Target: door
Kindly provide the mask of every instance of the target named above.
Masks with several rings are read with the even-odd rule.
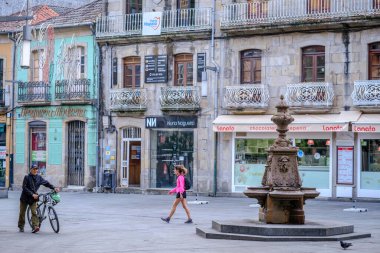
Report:
[[[124,129],[123,130],[121,145],[121,185],[129,187],[129,186],[140,187],[141,163],[141,129],[134,127],[129,127]]]
[[[140,163],[141,158],[141,142],[139,141],[130,141],[129,144],[129,186],[140,186],[141,162]]]
[[[84,186],[84,165],[85,143],[85,123],[81,121],[73,121],[68,123],[68,181],[67,185]]]

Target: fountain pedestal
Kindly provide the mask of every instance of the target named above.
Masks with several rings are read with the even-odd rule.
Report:
[[[306,196],[304,190],[301,186],[301,183],[298,171],[298,167],[297,156],[298,148],[291,145],[290,141],[286,139],[286,133],[288,130],[288,126],[294,119],[287,111],[288,107],[284,102],[281,96],[281,101],[276,107],[278,111],[271,119],[277,126],[277,131],[279,135],[275,142],[268,150],[268,157],[264,175],[262,181],[262,187],[248,187],[244,194],[251,198],[256,198],[261,206],[259,213],[259,220],[267,223],[278,224],[305,224],[305,217],[303,207],[306,199],[311,198],[316,198],[319,194],[315,188],[307,188]]]

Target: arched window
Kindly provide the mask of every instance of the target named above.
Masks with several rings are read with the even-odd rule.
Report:
[[[249,50],[246,50],[241,52],[241,83],[244,84],[254,84],[261,83],[261,50],[253,49]]]
[[[173,83],[177,86],[192,86],[193,84],[193,55],[191,54],[179,54],[175,56],[175,83]]]
[[[376,42],[369,45],[369,72],[368,76],[370,80],[379,80],[380,78],[380,42]]]
[[[306,47],[302,49],[302,82],[321,82],[325,81],[325,47],[323,46],[309,46],[311,47]]]
[[[139,88],[140,86],[141,66],[141,62],[140,57],[126,57],[123,62],[124,68],[123,88]]]

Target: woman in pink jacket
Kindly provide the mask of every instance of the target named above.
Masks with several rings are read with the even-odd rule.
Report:
[[[186,222],[184,222],[188,224],[193,222],[192,221],[189,208],[188,208],[186,200],[185,181],[184,177],[187,173],[187,169],[182,165],[176,165],[174,169],[174,172],[177,177],[176,183],[176,187],[169,192],[169,194],[177,193],[176,194],[176,198],[172,206],[169,216],[165,218],[160,218],[165,222],[169,223],[171,218],[175,212],[178,205],[181,201],[181,203],[186,213],[188,218]]]

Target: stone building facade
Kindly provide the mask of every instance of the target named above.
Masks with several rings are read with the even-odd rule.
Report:
[[[240,194],[247,186],[260,184],[266,161],[266,150],[276,137],[275,127],[270,120],[280,96],[284,95],[295,119],[288,132],[293,144],[300,148],[298,153],[300,174],[304,186],[316,187],[323,197],[377,197],[380,189],[378,162],[380,158],[378,135],[380,130],[378,64],[380,43],[379,30],[380,5],[379,1],[345,1],[344,5],[339,0],[305,1],[287,0],[249,1],[125,1],[109,0],[104,16],[98,20],[96,36],[102,52],[102,82],[104,101],[103,121],[104,127],[102,165],[115,173],[119,190],[149,191],[155,189],[167,189],[175,183],[170,171],[174,164],[181,163],[189,167],[194,192],[201,194],[220,195]],[[162,21],[161,32],[158,36],[144,32],[146,19],[149,15]],[[175,126],[174,121],[186,126]],[[158,23],[150,20],[152,27]]]

